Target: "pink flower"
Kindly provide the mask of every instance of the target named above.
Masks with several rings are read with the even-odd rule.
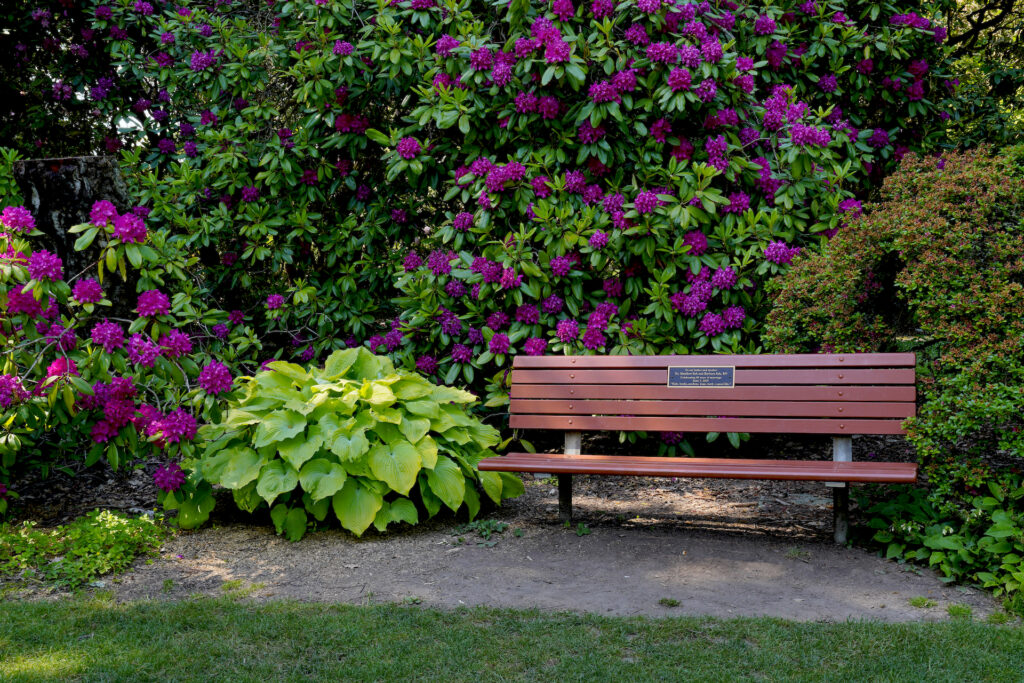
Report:
[[[41,250],[34,253],[30,256],[27,264],[29,276],[34,279],[41,280],[57,281],[63,279],[63,264],[61,259],[57,255],[45,250]]]
[[[180,488],[185,481],[186,477],[180,466],[176,463],[171,463],[160,467],[154,473],[154,484],[160,489],[168,493],[176,491]]]
[[[77,281],[72,290],[72,296],[75,301],[82,304],[99,302],[103,297],[102,287],[96,279],[85,279]]]
[[[148,290],[139,295],[136,309],[139,315],[145,317],[150,317],[158,315],[168,315],[170,312],[170,300],[168,296],[160,291],[155,290]]]
[[[268,309],[273,310],[280,309],[284,304],[284,297],[279,294],[272,294],[267,297],[266,301],[266,305]]]
[[[225,364],[216,361],[212,361],[201,369],[198,379],[198,385],[209,394],[214,395],[230,391],[232,386],[232,377],[230,371]]]
[[[29,210],[22,206],[9,206],[4,208],[0,217],[0,222],[6,229],[18,232],[28,233],[35,229],[35,220]]]
[[[417,155],[421,152],[421,144],[415,137],[403,137],[398,143],[396,148],[398,153],[403,159],[408,160],[415,159]]]

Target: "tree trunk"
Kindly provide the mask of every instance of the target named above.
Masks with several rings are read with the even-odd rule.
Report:
[[[65,276],[68,280],[89,269],[82,277],[96,277],[95,268],[91,268],[100,256],[99,240],[84,252],[76,252],[73,245],[77,236],[68,232],[71,227],[88,222],[92,205],[97,201],[105,199],[112,202],[121,214],[132,209],[133,203],[116,159],[112,157],[73,157],[60,159],[27,160],[15,162],[13,166],[14,176],[20,190],[35,218],[37,228],[46,234],[46,243],[42,247],[56,252],[63,261]],[[129,270],[127,283],[118,274],[106,273],[103,284],[105,295],[114,305],[105,311],[114,316],[134,317],[137,277]]]

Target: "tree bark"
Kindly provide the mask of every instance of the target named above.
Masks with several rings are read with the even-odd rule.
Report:
[[[121,214],[132,209],[133,203],[116,159],[112,157],[70,157],[72,158],[27,160],[15,162],[13,168],[15,180],[36,220],[36,227],[45,234],[47,243],[44,247],[57,253],[63,261],[65,276],[69,280],[94,264],[100,256],[100,250],[97,242],[81,253],[74,250],[74,243],[77,236],[68,232],[71,227],[88,222],[92,205],[99,200],[110,200]],[[123,281],[119,274],[109,273],[105,275],[104,286],[105,295],[114,305],[106,311],[113,316],[134,317],[137,276],[129,269],[127,282]],[[97,272],[93,268],[82,277],[95,277]]]

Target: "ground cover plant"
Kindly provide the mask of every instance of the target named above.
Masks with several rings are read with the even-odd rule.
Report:
[[[777,282],[775,307],[768,318],[767,345],[775,351],[916,351],[923,399],[917,416],[908,422],[908,435],[928,480],[928,496],[910,494],[876,507],[876,540],[886,544],[888,555],[926,561],[951,579],[969,579],[997,589],[997,593],[1018,594],[1024,581],[1020,543],[1024,516],[1024,417],[1020,411],[1024,392],[1024,147],[1011,147],[997,153],[987,147],[937,160],[912,156],[885,182],[879,203],[870,207],[819,254],[798,260],[791,272]],[[1020,609],[1019,597],[1009,597]]]
[[[27,521],[20,526],[0,525],[0,582],[15,586],[51,586],[66,589],[76,589],[110,573],[127,569],[137,557],[157,552],[169,533],[160,520],[145,516],[131,517],[105,510],[96,510],[67,524],[50,529],[36,529],[34,523]]]
[[[690,617],[651,619],[485,609],[437,611],[414,606],[356,606],[277,602],[255,604],[229,599],[155,603],[118,603],[93,598],[52,603],[0,603],[0,663],[11,680],[129,678],[136,680],[309,677],[369,680],[426,677],[457,681],[515,680],[666,680],[689,674],[699,679],[819,680],[836,677],[854,680],[951,680],[1010,681],[1019,679],[1019,663],[1024,657],[1024,631],[1015,626],[992,626],[961,618],[940,623],[816,622],[799,623],[770,619],[721,620]]]
[[[360,536],[371,524],[379,531],[396,522],[415,524],[421,519],[416,503],[432,518],[445,506],[454,512],[465,506],[470,521],[479,513],[481,492],[496,504],[523,493],[523,483],[513,474],[477,471],[477,464],[499,443],[499,431],[466,414],[466,406],[476,402],[476,396],[456,388],[434,385],[415,373],[396,370],[390,360],[359,347],[331,353],[322,369],[302,367],[281,361],[270,363],[269,369],[243,381],[239,399],[229,402],[222,420],[203,427],[201,437],[209,443],[200,458],[184,461],[192,475],[181,489],[163,494],[164,506],[183,509],[182,527],[189,528],[204,522],[213,506],[211,484],[231,489],[237,506],[250,512],[266,504],[277,529],[293,541],[302,537],[311,518],[323,522],[332,509],[343,527]]]

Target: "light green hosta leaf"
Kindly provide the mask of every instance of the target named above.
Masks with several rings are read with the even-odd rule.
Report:
[[[424,417],[431,418],[437,417],[440,411],[439,406],[434,400],[421,400],[409,401],[404,404],[404,408],[410,413]]]
[[[306,510],[310,514],[318,521],[324,521],[330,508],[331,499],[327,498],[314,502],[307,492],[303,497],[303,502]]]
[[[396,424],[400,425],[405,417],[402,411],[392,407],[379,407],[375,408],[371,408],[369,412],[372,417],[381,422]]]
[[[253,412],[236,409],[230,409],[221,424],[226,427],[232,428],[236,428],[251,424],[257,423],[264,417]]]
[[[258,448],[273,443],[282,441],[298,434],[306,428],[306,418],[297,412],[289,410],[280,410],[268,414],[260,423],[256,430],[254,438],[254,445]]]
[[[307,515],[303,508],[297,507],[289,510],[284,523],[284,529],[285,537],[289,540],[295,542],[301,539],[306,532],[307,524]]]
[[[498,473],[502,480],[502,492],[501,490],[502,499],[507,499],[517,497],[521,495],[525,492],[525,488],[520,478],[512,473],[503,472]]]
[[[340,431],[333,434],[325,441],[325,445],[329,441],[329,449],[343,460],[351,461],[357,459],[368,451],[370,446],[363,430],[359,430],[350,435],[347,435]]]
[[[237,447],[232,449],[228,449],[224,452],[229,454],[227,460],[220,472],[220,476],[216,479],[207,479],[213,483],[217,483],[229,489],[239,489],[258,477],[261,469],[266,461],[255,450],[245,447]],[[208,473],[204,469],[204,476]]]
[[[340,431],[347,433],[351,430],[345,423],[352,419],[334,412],[325,414],[318,418],[318,423],[322,430],[322,435],[330,435]]]
[[[308,430],[304,433],[278,443],[278,449],[282,458],[297,470],[301,469],[303,464],[319,453],[324,441],[320,425],[311,425]]]
[[[420,454],[423,467],[430,469],[434,467],[437,461],[438,450],[437,443],[430,436],[426,436],[415,444]]]
[[[332,496],[343,487],[347,477],[345,470],[339,464],[331,462],[323,458],[316,458],[306,463],[299,473],[299,480],[304,491],[308,492],[313,502]]]
[[[292,491],[298,485],[298,473],[284,462],[280,460],[276,460],[264,466],[260,473],[257,485],[257,493],[269,504],[278,496]]]
[[[476,396],[469,392],[452,387],[439,385],[433,387],[432,393],[434,402],[444,405],[449,403],[466,404],[470,404],[476,401]]]
[[[472,521],[477,515],[480,509],[480,499],[477,490],[471,485],[465,487],[465,492],[464,501],[467,508],[469,521]]]
[[[237,507],[242,510],[249,513],[254,512],[263,501],[256,491],[257,482],[254,480],[241,488],[232,490],[233,499]]]
[[[288,514],[288,506],[282,502],[272,507],[270,512],[270,516],[275,528],[276,533],[279,534],[283,533],[285,521]]]
[[[397,400],[390,387],[378,381],[366,383],[360,390],[360,397],[372,406],[379,408],[390,406]]]
[[[414,525],[418,523],[418,512],[415,505],[411,500],[404,498],[400,498],[390,502],[390,512],[391,520],[395,522],[403,521],[409,524]]]
[[[372,524],[383,503],[383,499],[377,492],[362,485],[354,478],[349,478],[342,489],[333,496],[332,505],[336,515],[344,528],[359,536]]]
[[[359,348],[357,347],[333,352],[326,360],[323,374],[325,378],[334,379],[343,377],[357,360]]]
[[[401,432],[396,425],[390,423],[380,422],[372,426],[373,433],[381,440],[389,444],[408,440]]]
[[[206,521],[215,504],[215,500],[209,490],[203,490],[192,496],[187,498],[177,506],[178,512],[178,526],[183,529],[190,529],[198,527]]]
[[[500,439],[500,434],[497,429],[489,425],[474,421],[465,426],[467,430],[477,444],[484,448],[489,448],[499,443]]]
[[[374,379],[383,374],[389,374],[389,372],[382,372],[385,368],[385,362],[386,358],[376,356],[364,347],[360,347],[357,351],[356,357],[350,368],[349,377],[357,379]],[[390,361],[386,364],[390,366]]]
[[[455,422],[447,411],[442,410],[439,414],[437,418],[431,420],[431,429],[438,433],[444,433],[456,426]]]
[[[463,502],[466,488],[464,476],[457,464],[446,456],[440,455],[434,469],[427,471],[427,480],[432,491],[452,510],[456,511]]]
[[[431,395],[433,391],[432,386],[420,377],[406,377],[392,385],[391,389],[397,398],[403,401],[409,401],[426,397]]]
[[[399,424],[399,428],[412,444],[419,441],[426,435],[430,428],[430,420],[426,418],[414,418],[406,416]]]
[[[308,376],[305,370],[299,365],[284,361],[274,361],[267,366],[278,374],[295,381],[301,384],[305,384],[308,380]]]
[[[432,492],[425,472],[422,472],[418,479],[419,489],[422,501],[427,511],[428,518],[436,515],[440,510],[443,502]]]
[[[480,471],[478,474],[481,485],[488,497],[496,503],[501,503],[502,484],[502,480],[498,472],[486,471]]]
[[[368,460],[370,468],[374,476],[386,483],[389,487],[403,495],[407,495],[410,490],[415,483],[417,475],[421,467],[421,461],[419,453],[415,446],[407,442],[400,442],[389,447],[379,443],[371,449]]]
[[[325,417],[331,416],[338,420],[343,416],[352,414],[352,404],[347,404],[337,397],[331,397],[322,400],[307,416],[308,422],[322,422]],[[326,396],[321,394],[316,397]]]

